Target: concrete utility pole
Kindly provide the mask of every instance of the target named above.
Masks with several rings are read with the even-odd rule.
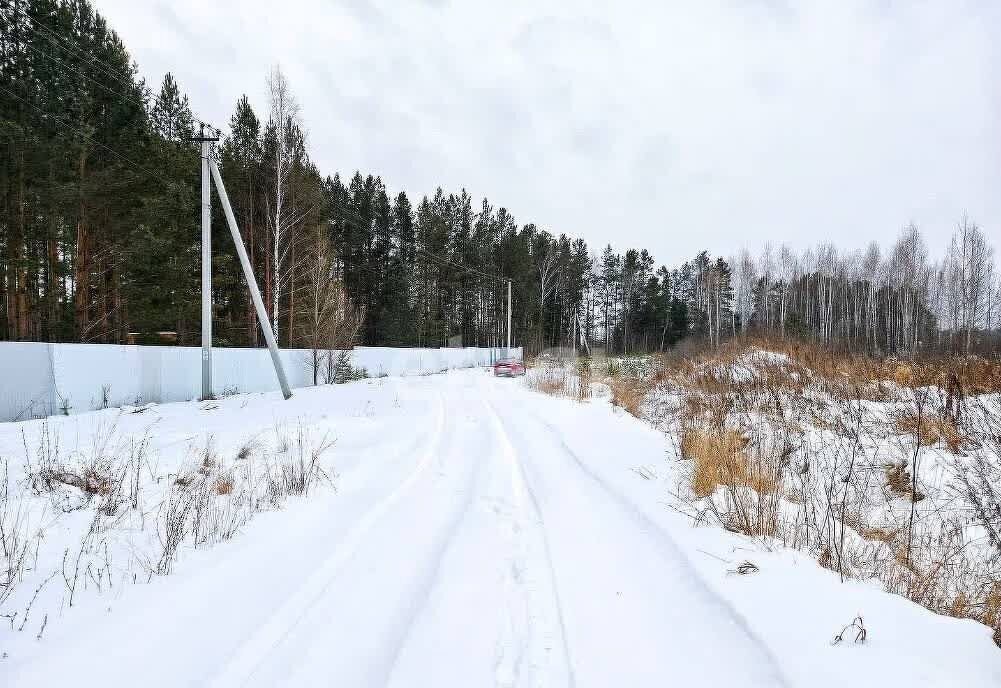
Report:
[[[507,301],[507,357],[510,358],[511,354],[511,306],[512,302],[511,289],[511,279],[508,280]]]
[[[260,292],[250,261],[245,249],[232,208],[217,165],[214,160],[209,160],[208,165],[220,199],[231,234],[251,296],[257,316],[270,352],[276,375],[285,399],[289,399],[292,395],[284,370],[276,340]]]
[[[199,136],[192,139],[200,142],[201,146],[201,335],[202,400],[213,398],[212,383],[212,304],[211,281],[211,191],[209,174],[209,162],[212,143],[218,141],[218,137],[204,136],[204,123],[200,127]]]

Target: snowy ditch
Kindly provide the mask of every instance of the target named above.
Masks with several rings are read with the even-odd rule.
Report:
[[[975,619],[994,629],[996,642],[1001,642],[1001,394],[981,394],[959,399],[939,386],[916,387],[891,380],[828,379],[782,353],[754,349],[664,366],[651,356],[593,362],[588,368],[595,396],[611,396],[612,402],[653,425],[668,436],[672,466],[669,505],[696,525],[714,525],[749,537],[767,549],[777,546],[807,551],[822,565],[845,579],[874,580],[883,588],[946,616]],[[528,372],[528,386],[555,396],[581,398],[574,378],[582,363],[546,360]]]

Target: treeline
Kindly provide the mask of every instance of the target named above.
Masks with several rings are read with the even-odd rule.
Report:
[[[215,152],[274,328],[282,346],[339,347],[353,343],[396,345],[499,345],[506,341],[508,279],[511,285],[513,342],[534,351],[553,346],[628,352],[663,350],[690,336],[714,343],[752,331],[810,337],[860,350],[898,353],[930,348],[985,351],[997,346],[998,284],[991,250],[982,230],[970,221],[961,221],[948,254],[933,262],[916,228],[908,228],[894,247],[844,254],[827,245],[797,255],[786,246],[724,259],[703,252],[678,267],[659,266],[646,249],[593,252],[583,241],[518,222],[507,208],[442,190],[413,201],[403,192],[391,193],[378,175],[325,176],[310,159],[308,134],[293,92],[282,72],[268,74],[268,113],[256,113],[245,96],[238,101]],[[203,128],[171,74],[154,88],[143,81],[122,42],[88,3],[65,0],[0,0],[0,197],[0,339],[197,344],[199,336],[199,145],[189,140]],[[260,346],[259,328],[217,201],[213,201],[213,303],[217,345]]]
[[[905,228],[888,251],[873,242],[865,250],[845,253],[826,243],[798,254],[785,244],[776,248],[769,244],[757,257],[744,250],[731,259],[713,258],[705,251],[672,271],[662,267],[654,273],[646,252],[627,252],[622,260],[607,249],[591,278],[602,304],[595,315],[593,332],[604,337],[610,350],[641,351],[670,344],[685,336],[697,335],[711,344],[752,332],[783,337],[808,338],[847,350],[877,353],[963,352],[998,353],[1001,321],[1001,284],[995,269],[994,252],[982,228],[966,217],[957,224],[945,254],[934,261],[920,232],[912,225]]]

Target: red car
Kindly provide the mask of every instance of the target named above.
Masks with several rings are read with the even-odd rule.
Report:
[[[525,368],[522,362],[512,359],[503,359],[493,364],[494,375],[498,377],[506,377],[521,376],[525,375]]]

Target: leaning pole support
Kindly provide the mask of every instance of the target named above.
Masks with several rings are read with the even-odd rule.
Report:
[[[268,346],[278,380],[285,400],[289,399],[292,395],[279,353],[279,349],[254,275],[250,261],[245,249],[231,205],[215,160],[210,159],[209,164],[212,178],[221,201],[226,219],[235,245],[261,328]]]

